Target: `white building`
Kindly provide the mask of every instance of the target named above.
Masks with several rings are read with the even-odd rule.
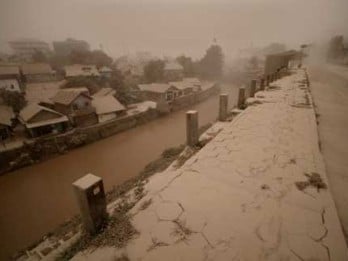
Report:
[[[13,49],[14,53],[14,54],[23,59],[27,60],[31,60],[33,55],[37,52],[40,52],[46,55],[49,54],[50,50],[48,43],[45,42],[40,40],[32,39],[20,39],[18,40],[10,41],[9,44],[12,49]]]
[[[73,65],[69,65],[64,67],[65,76],[67,79],[72,78],[81,77],[96,78],[100,77],[100,74],[98,70],[95,65],[87,65],[75,64]]]

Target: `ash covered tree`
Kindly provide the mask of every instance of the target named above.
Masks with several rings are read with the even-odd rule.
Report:
[[[222,49],[219,45],[215,44],[214,44],[208,48],[205,55],[199,62],[199,71],[202,78],[210,79],[211,80],[215,80],[220,79],[223,73],[224,57],[222,50]]]
[[[131,85],[126,82],[124,77],[120,71],[116,69],[114,69],[111,77],[109,83],[110,87],[116,90],[116,94],[115,96],[122,104],[127,105],[131,103],[139,102],[140,101],[136,95],[132,91],[132,90],[134,86]]]
[[[35,52],[32,56],[33,63],[34,62],[39,63],[44,63],[48,62],[48,59],[45,54],[41,51],[35,51]]]
[[[16,91],[11,91],[4,90],[0,91],[0,97],[5,105],[12,107],[12,108],[15,113],[19,113],[27,104],[27,102],[24,95],[23,94]]]
[[[343,56],[343,43],[344,39],[342,35],[337,35],[330,40],[329,45],[327,56],[328,60],[334,60],[338,59]]]
[[[163,80],[164,65],[164,61],[160,60],[151,60],[145,65],[144,70],[144,76],[145,80],[147,83],[160,82]]]
[[[107,66],[111,66],[111,65],[113,61],[114,60],[101,50],[86,51],[78,50],[73,50],[68,57],[68,59],[69,63],[74,64],[93,64],[97,66],[98,67]]]
[[[194,63],[191,58],[184,55],[183,55],[176,58],[177,62],[183,66],[184,70],[184,74],[186,77],[190,77],[195,75],[195,72]]]

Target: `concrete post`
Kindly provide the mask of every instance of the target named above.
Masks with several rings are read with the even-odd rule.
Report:
[[[228,95],[226,94],[220,94],[219,105],[219,120],[221,121],[225,121],[227,117],[228,105]]]
[[[187,145],[190,146],[194,146],[198,143],[199,139],[198,126],[198,112],[193,110],[186,112],[186,127]]]
[[[260,80],[260,89],[262,92],[265,88],[265,79],[262,77]]]
[[[276,80],[280,79],[280,74],[279,69],[277,69],[275,74],[276,76]]]
[[[270,75],[267,75],[266,78],[266,85],[264,86],[269,86],[270,82]]]
[[[237,105],[239,109],[243,109],[245,100],[245,89],[244,87],[240,87],[239,90],[238,99],[238,103]]]
[[[250,93],[250,97],[254,97],[256,92],[256,88],[257,80],[253,79],[252,81],[251,79]]]
[[[81,215],[86,231],[92,234],[97,233],[101,228],[107,216],[106,207],[106,199],[104,189],[103,182],[101,178],[92,174],[88,174],[83,177],[77,180],[72,184],[73,186],[78,205],[81,213]]]

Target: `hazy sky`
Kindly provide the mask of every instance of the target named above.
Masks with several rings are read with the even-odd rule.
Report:
[[[0,50],[8,51],[7,41],[19,38],[37,38],[50,42],[54,40],[60,40],[71,37],[88,41],[93,48],[97,48],[102,44],[105,50],[109,55],[116,56],[137,51],[149,51],[157,55],[174,55],[185,54],[200,58],[215,37],[223,48],[226,55],[230,56],[239,48],[264,45],[271,42],[284,42],[290,47],[296,47],[301,43],[331,36],[338,33],[348,33],[348,0],[170,0],[0,0]]]

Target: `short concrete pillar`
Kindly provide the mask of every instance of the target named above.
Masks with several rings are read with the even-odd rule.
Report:
[[[266,81],[265,86],[269,86],[270,82],[270,75],[267,75],[266,77]]]
[[[219,120],[221,121],[225,121],[227,117],[228,112],[228,95],[226,94],[220,94],[219,105]]]
[[[262,77],[260,80],[260,89],[262,92],[265,88],[265,79]]]
[[[193,146],[197,145],[199,140],[198,125],[198,112],[193,110],[186,112],[186,127],[187,145],[189,146]]]
[[[254,97],[256,92],[256,87],[257,81],[258,80],[254,79],[252,81],[251,79],[250,92],[250,97]]]
[[[101,228],[107,216],[106,207],[106,199],[104,189],[103,182],[101,178],[92,174],[88,174],[83,177],[77,180],[72,184],[74,189],[75,194],[80,211],[84,226],[87,232],[94,234],[98,232]]]
[[[245,89],[244,87],[240,87],[239,90],[238,99],[238,103],[237,105],[239,109],[243,109],[244,108],[245,98]]]

